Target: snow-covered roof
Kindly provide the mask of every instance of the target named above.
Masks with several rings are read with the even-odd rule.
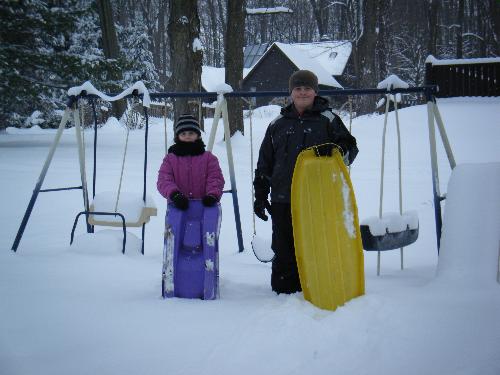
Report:
[[[293,50],[297,50],[302,53],[306,53],[309,59],[314,60],[333,76],[338,76],[342,75],[352,51],[352,44],[348,41],[323,41],[311,43],[298,43],[288,44],[276,42],[274,43],[267,43],[256,45],[250,45],[245,47],[245,59],[246,66],[250,68],[254,66],[270,48],[274,44],[285,53],[287,53]]]
[[[352,51],[352,44],[348,41],[321,41],[323,42],[307,43],[302,43],[288,44],[276,43],[283,51],[283,45],[292,47],[306,53],[308,58],[315,61],[325,69],[331,76],[338,76],[342,75]]]
[[[265,45],[259,45],[261,55],[258,59],[253,58],[255,62],[252,67],[243,69],[243,78],[261,61],[271,48],[275,46],[283,52],[298,69],[304,69],[312,71],[318,76],[319,84],[332,87],[343,88],[334,77],[342,75],[352,51],[352,44],[348,41],[323,41],[321,42],[288,44],[277,42],[271,44],[267,51],[264,49]],[[215,92],[218,85],[225,82],[225,69],[208,66],[203,66],[202,71],[202,86],[208,92]],[[249,54],[250,47],[246,46],[247,54]]]
[[[209,66],[202,66],[202,76],[201,74],[202,87],[208,92],[217,92],[220,85],[225,83],[225,68],[221,68]],[[245,68],[243,71],[243,79],[247,75],[250,69]]]
[[[334,87],[342,88],[342,86],[337,82],[333,76],[331,67],[328,66],[327,61],[329,52],[324,48],[315,48],[304,44],[298,45],[294,45],[275,42],[274,45],[282,51],[298,69],[305,69],[313,72],[317,75],[319,84]]]
[[[319,42],[286,44],[275,41],[259,59],[254,59],[255,63],[253,64],[252,69],[262,60],[274,45],[281,50],[298,69],[306,69],[314,72],[318,77],[319,84],[334,87],[343,88],[333,76],[342,76],[352,51],[352,44],[348,41],[323,41]]]

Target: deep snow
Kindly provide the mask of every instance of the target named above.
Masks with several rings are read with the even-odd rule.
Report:
[[[151,119],[148,189],[158,208],[158,216],[147,225],[145,256],[139,254],[141,232],[130,229],[126,256],[121,254],[121,232],[107,228],[94,235],[85,235],[83,223],[78,226],[76,243],[69,248],[69,236],[74,217],[83,208],[80,191],[41,193],[17,253],[9,251],[55,133],[38,129],[21,130],[9,129],[0,138],[1,205],[0,272],[0,373],[5,374],[275,374],[500,374],[500,284],[496,282],[500,241],[500,98],[458,98],[438,101],[458,166],[449,184],[450,170],[444,151],[439,145],[440,190],[447,193],[441,254],[438,261],[435,236],[426,106],[418,106],[400,110],[403,151],[403,209],[417,210],[420,222],[420,239],[404,251],[405,270],[400,270],[400,251],[383,252],[381,277],[376,277],[376,253],[365,252],[366,294],[331,312],[320,310],[304,300],[301,294],[276,296],[269,288],[270,264],[259,263],[251,253],[252,219],[249,119],[245,120],[247,136],[235,135],[232,140],[245,247],[245,253],[238,254],[231,195],[223,196],[223,218],[220,241],[220,300],[209,301],[160,298],[163,227],[165,202],[155,189],[156,174],[164,154],[163,121]],[[361,151],[351,170],[361,220],[377,214],[383,116],[372,115],[354,119],[352,129]],[[125,131],[111,123],[102,130],[99,143],[97,192],[117,190]],[[70,129],[64,133],[43,187],[77,186],[79,174],[74,131]],[[384,212],[398,211],[397,156],[393,113],[388,123]],[[123,189],[141,193],[143,130],[131,131]],[[254,162],[267,124],[278,113],[279,107],[258,108],[253,115]],[[218,129],[214,153],[219,157],[229,189],[229,178],[222,129]],[[270,233],[270,224],[256,220],[257,234]],[[92,153],[90,144],[86,147],[89,179]],[[206,140],[212,119],[206,119]]]

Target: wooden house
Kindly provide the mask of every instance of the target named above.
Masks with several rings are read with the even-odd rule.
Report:
[[[245,57],[247,62],[250,58],[254,64],[244,76],[242,84],[242,91],[288,91],[288,81],[291,74],[299,69],[306,69],[314,72],[318,77],[319,86],[320,90],[343,89],[341,82],[349,82],[345,77],[352,49],[351,43],[347,41],[321,41],[323,42],[286,44],[276,42],[271,44],[259,58],[252,54],[247,52]],[[272,103],[283,104],[284,98],[258,97],[254,103],[255,107]],[[258,49],[247,47],[247,51],[263,50],[262,46]],[[336,101],[342,102],[345,98]]]

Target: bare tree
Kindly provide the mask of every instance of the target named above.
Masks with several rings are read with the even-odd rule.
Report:
[[[377,38],[376,43],[376,59],[375,82],[373,82],[373,86],[380,81],[386,78],[388,74],[389,64],[390,66],[389,57],[390,51],[392,48],[392,42],[390,26],[390,9],[389,0],[378,0],[377,3],[376,30],[377,30],[376,34]]]
[[[428,9],[428,20],[429,34],[427,48],[429,54],[435,56],[437,53],[437,42],[439,29],[438,28],[438,17],[440,5],[438,0],[429,0]]]
[[[458,8],[457,30],[456,45],[456,58],[460,59],[461,58],[463,57],[463,36],[464,14],[464,0],[458,0],[459,5]]]
[[[198,15],[197,0],[170,0],[170,16],[168,26],[168,33],[170,40],[170,61],[171,71],[170,86],[173,91],[180,92],[201,92],[201,72],[203,55],[199,39],[200,21]],[[190,113],[200,118],[198,102],[194,100],[189,100],[186,98],[177,98],[174,104],[174,111],[176,120],[182,113]]]
[[[310,1],[316,21],[320,38],[328,34],[329,13],[328,0],[310,0]]]
[[[223,66],[224,58],[224,31],[225,25],[223,25],[224,19],[224,14],[220,11],[225,12],[224,7],[220,0],[198,0],[199,7],[208,10],[200,14],[201,26],[201,37],[204,47],[204,64],[219,67]]]
[[[411,85],[416,86],[423,84],[425,65],[425,60],[427,56],[428,25],[426,16],[429,10],[424,7],[414,7],[414,4],[409,2],[399,2],[393,5],[392,10],[391,19],[394,23],[389,36],[393,39],[393,47],[388,53],[390,57],[389,62],[388,72],[396,74]]]
[[[211,24],[210,29],[212,48],[213,66],[220,66],[221,63],[220,58],[220,37],[219,39],[220,34],[218,31],[218,19],[216,9],[216,5],[214,0],[208,0],[208,6],[210,17]]]
[[[240,89],[243,77],[243,50],[244,44],[245,14],[246,0],[228,0],[227,5],[227,28],[225,50],[225,80],[235,91]],[[242,105],[242,100],[239,98],[231,98],[228,102],[228,106],[230,129],[231,136],[238,130],[244,133]]]
[[[159,0],[158,23],[158,28],[155,40],[156,40],[158,54],[160,55],[158,65],[155,66],[160,70],[159,76],[161,85],[165,85],[167,78],[167,54],[168,50],[166,34],[167,34],[165,24],[168,6],[167,0]]]
[[[491,19],[493,42],[493,50],[496,56],[500,56],[500,5],[497,0],[489,0],[489,12]]]
[[[379,0],[366,1],[361,4],[359,16],[361,23],[361,29],[358,38],[355,42],[353,47],[354,61],[354,66],[356,78],[356,84],[358,88],[367,88],[372,87],[376,82],[376,68],[377,22],[377,17],[379,4]],[[374,97],[366,96],[362,96],[359,101],[360,110],[366,113],[374,109],[374,105],[375,101]]]

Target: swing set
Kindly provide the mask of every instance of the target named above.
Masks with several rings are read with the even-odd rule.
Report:
[[[113,97],[100,93],[87,82],[83,85],[69,90],[70,98],[45,162],[26,210],[12,247],[16,252],[39,193],[43,192],[79,189],[83,192],[84,210],[78,213],[72,229],[71,242],[79,216],[86,216],[87,233],[93,233],[94,225],[122,227],[124,234],[122,253],[125,251],[126,233],[126,226],[142,226],[142,253],[144,253],[144,241],[145,225],[156,212],[156,208],[146,195],[147,154],[148,138],[148,109],[151,98],[156,100],[181,97],[188,98],[207,98],[217,96],[217,100],[212,127],[207,147],[208,151],[212,151],[219,121],[222,117],[230,177],[231,189],[223,192],[232,194],[234,214],[239,252],[244,251],[231,141],[226,98],[231,97],[249,98],[254,97],[288,97],[289,93],[285,91],[251,92],[232,92],[228,90],[215,93],[209,92],[149,93],[142,83],[138,82],[118,95]],[[135,103],[141,97],[145,124],[143,191],[141,209],[136,218],[128,217],[119,212],[122,179],[121,176],[114,208],[108,211],[101,211],[96,203],[100,195],[95,195],[96,169],[97,121],[94,97],[110,101],[126,98],[135,98]],[[350,98],[361,95],[386,95],[386,111],[384,123],[381,181],[381,196],[380,201],[382,205],[383,177],[383,158],[385,139],[385,133],[390,95],[416,93],[425,95],[427,106],[429,136],[437,245],[439,251],[442,222],[441,209],[441,201],[446,198],[440,194],[436,147],[435,125],[437,125],[452,170],[456,165],[441,117],[435,100],[436,86],[431,86],[406,88],[393,88],[325,90],[319,93],[325,96],[346,96]],[[72,114],[76,131],[82,186],[68,188],[42,189],[43,182],[64,129]],[[380,270],[380,251],[401,248],[414,242],[418,234],[418,217],[416,229],[412,221],[405,227],[395,231],[388,225],[381,233],[373,230],[374,225],[367,224],[361,228],[363,244],[367,251],[379,251],[378,274]],[[94,116],[94,145],[93,204],[89,203],[86,177],[84,141],[80,122],[79,101],[83,97],[90,101]],[[251,122],[250,127],[250,145],[253,165],[253,139]],[[122,176],[124,168],[128,142],[126,139],[122,165]],[[403,215],[401,200],[401,183],[400,186],[400,215]],[[384,219],[380,210],[379,219]],[[399,165],[401,170],[401,160],[399,154]],[[397,108],[396,104],[396,115],[398,127]],[[270,261],[265,259],[258,259],[262,261]],[[250,106],[250,120],[252,115]],[[129,128],[127,125],[127,139]]]
[[[74,239],[74,234],[78,220],[82,216],[86,217],[87,233],[94,233],[94,225],[105,226],[122,227],[123,231],[122,253],[125,253],[126,237],[126,227],[142,227],[142,255],[144,251],[145,224],[149,221],[151,216],[156,216],[157,210],[152,200],[146,194],[149,118],[148,114],[151,98],[162,99],[181,97],[218,97],[217,105],[215,109],[214,121],[207,148],[210,152],[212,150],[219,120],[223,119],[230,175],[231,189],[223,192],[232,194],[239,250],[243,251],[243,241],[241,227],[232,153],[227,104],[224,97],[224,92],[216,93],[156,93],[150,95],[142,82],[138,82],[118,95],[111,96],[101,93],[88,82],[80,86],[71,88],[68,92],[70,99],[63,115],[54,139],[26,210],[11,249],[16,253],[38,196],[40,192],[51,192],[77,189],[82,190],[83,196],[84,210],[76,215],[71,233],[71,244]],[[143,183],[142,200],[121,192],[122,180],[128,144],[128,135],[130,126],[127,126],[127,132],[121,170],[120,180],[117,192],[105,192],[95,195],[96,176],[97,134],[97,116],[94,99],[99,97],[104,100],[113,101],[127,98],[134,98],[136,104],[141,97],[144,114],[145,126]],[[42,185],[65,127],[71,117],[73,117],[77,141],[81,181],[81,186],[46,189],[42,189]],[[93,203],[89,202],[86,172],[84,134],[81,125],[81,99],[88,99],[92,106],[94,121],[94,146]],[[120,211],[120,207],[124,206],[122,195],[126,195],[126,202],[141,207],[133,215],[129,216]],[[134,105],[130,105],[127,119],[131,119],[134,109]],[[109,208],[110,197],[115,199],[114,207]],[[99,210],[104,205],[108,210]],[[165,129],[165,144],[166,142],[166,127]]]
[[[403,200],[401,146],[400,129],[398,111],[398,100],[402,93],[425,93],[427,104],[429,139],[432,171],[437,243],[437,247],[439,252],[442,223],[440,202],[446,198],[439,193],[439,178],[437,162],[435,131],[435,121],[438,127],[451,169],[455,168],[456,164],[445,129],[434,95],[437,89],[433,86],[409,88],[407,84],[392,76],[379,85],[377,89],[351,90],[321,91],[324,96],[348,95],[349,101],[344,104],[349,104],[349,131],[351,131],[352,119],[352,96],[357,95],[374,95],[381,94],[385,95],[385,106],[381,158],[380,179],[379,216],[368,218],[359,224],[364,251],[377,251],[377,275],[380,275],[381,252],[400,248],[401,269],[404,269],[403,248],[412,244],[417,240],[419,232],[419,222],[417,212],[412,210],[403,212]],[[389,110],[391,101],[394,103],[394,110],[396,121],[398,152],[399,204],[399,213],[383,213],[383,203],[385,160],[385,142]],[[253,230],[252,249],[257,259],[264,263],[271,262],[274,258],[274,253],[271,249],[271,241],[258,236],[256,232],[255,215],[253,213]],[[253,181],[253,155],[252,112],[251,102],[249,102],[250,122],[251,181]],[[254,198],[254,192],[252,187],[252,203]]]

